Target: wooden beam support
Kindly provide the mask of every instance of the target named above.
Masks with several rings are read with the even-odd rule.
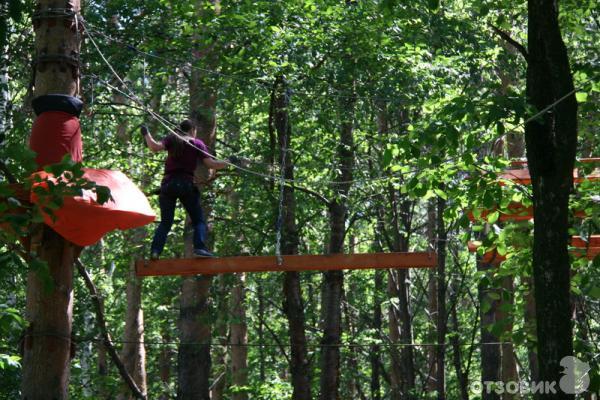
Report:
[[[326,270],[361,269],[412,268],[431,268],[437,266],[437,257],[435,253],[419,252],[411,253],[381,253],[359,254],[307,255],[291,255],[282,257],[283,263],[278,265],[276,256],[245,256],[210,258],[197,258],[165,259],[153,261],[141,260],[136,261],[136,272],[138,276],[182,275],[214,274],[246,272],[266,272]]]
[[[499,184],[502,186],[506,185],[506,181],[511,181],[518,184],[525,185],[531,185],[531,178],[528,169],[508,169],[499,175]],[[600,173],[597,169],[592,172],[588,175],[580,176],[579,171],[576,167],[573,172],[573,178],[575,183],[581,183],[587,181],[596,181],[600,180]]]
[[[585,158],[577,159],[576,162],[585,163],[600,163],[600,157],[594,157],[592,158]],[[521,166],[528,165],[528,162],[525,160],[515,160],[511,161],[511,166]]]
[[[576,257],[585,257],[592,260],[600,254],[600,235],[592,235],[588,238],[584,239],[579,236],[573,236],[571,239],[571,246],[574,247],[570,252]],[[495,249],[491,249],[483,255],[481,260],[483,263],[497,265],[506,260],[506,256],[500,256]],[[478,242],[469,241],[467,245],[469,252],[475,253],[481,244]]]

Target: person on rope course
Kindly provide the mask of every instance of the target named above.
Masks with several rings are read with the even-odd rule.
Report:
[[[163,250],[169,232],[174,220],[174,213],[178,198],[192,220],[193,230],[194,257],[216,257],[206,248],[207,228],[200,202],[200,194],[194,183],[194,172],[199,160],[208,168],[218,170],[226,168],[229,164],[223,161],[214,159],[210,154],[204,142],[196,137],[196,128],[192,122],[186,119],[179,124],[178,135],[172,134],[168,135],[161,141],[155,141],[145,125],[141,127],[141,132],[147,145],[153,153],[164,150],[169,152],[165,162],[164,177],[161,183],[159,198],[159,204],[161,212],[161,220],[154,234],[150,256],[152,260],[158,259]],[[236,157],[230,157],[230,163],[237,163]]]

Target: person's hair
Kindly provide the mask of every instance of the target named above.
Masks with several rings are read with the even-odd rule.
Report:
[[[173,143],[173,155],[177,158],[182,155],[185,148],[188,144],[184,142],[189,140],[187,138],[183,139],[175,135],[175,139]],[[186,119],[181,122],[176,130],[178,134],[183,136],[187,136],[195,126],[193,122],[188,119]]]
[[[191,120],[187,119],[185,119],[180,123],[179,128],[182,131],[186,133],[189,133],[195,125],[194,124]]]

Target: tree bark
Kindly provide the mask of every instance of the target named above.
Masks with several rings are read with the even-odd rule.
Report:
[[[381,400],[380,366],[381,362],[380,350],[380,346],[373,344],[370,349],[371,376],[370,391],[372,400]],[[375,332],[382,332],[382,322],[381,301],[379,293],[383,291],[383,276],[382,271],[376,270],[375,273],[374,302],[373,307],[373,320],[372,327]]]
[[[231,327],[230,341],[232,345],[231,352],[231,380],[236,389],[232,395],[232,400],[248,400],[248,394],[244,387],[248,386],[247,355],[248,357],[247,340],[247,333],[246,312],[244,304],[245,273],[235,275],[236,282],[235,282],[231,296],[231,314],[232,318]]]
[[[179,321],[180,341],[178,352],[178,379],[177,400],[210,400],[209,390],[210,386],[209,380],[210,376],[211,358],[210,351],[211,329],[209,322],[209,309],[210,305],[208,295],[211,282],[211,278],[206,276],[200,276],[183,279]]]
[[[321,357],[320,400],[339,400],[340,370],[340,350],[338,345],[341,341],[341,306],[343,287],[343,271],[328,271],[324,273],[322,308],[324,312],[324,320]],[[348,211],[346,201],[351,184],[353,174],[354,154],[353,121],[355,101],[354,92],[341,104],[341,112],[340,137],[337,150],[338,154],[337,166],[340,172],[336,178],[336,197],[330,202],[329,211],[330,235],[328,250],[329,254],[342,253],[346,231],[345,226]]]
[[[397,299],[397,302],[391,304],[389,310],[389,331],[391,344],[400,344],[412,343],[412,326],[409,299],[409,273],[407,269],[397,269],[389,271],[388,278],[388,292],[391,299]],[[392,358],[390,375],[392,386],[390,395],[392,400],[409,399],[414,398],[415,379],[414,356],[412,346],[403,346],[397,347],[393,345],[390,349]],[[392,214],[393,246],[391,251],[404,252],[408,251],[409,241],[408,235],[401,232],[410,232],[411,226],[411,215],[412,201],[399,199],[395,190],[389,187],[390,207]]]
[[[126,291],[127,305],[125,320],[124,341],[121,357],[127,371],[134,381],[141,392],[145,394],[147,390],[146,375],[146,354],[144,344],[144,314],[141,306],[142,284],[141,280],[135,276],[135,260],[131,259]],[[130,400],[134,398],[131,394],[129,388],[124,388],[122,393],[116,398],[119,400]]]
[[[291,350],[290,371],[292,376],[293,400],[308,400],[312,398],[310,382],[310,368],[306,338],[304,308],[300,280],[300,274],[296,272],[286,272],[284,276],[283,289],[284,302],[283,307],[288,321]],[[272,119],[275,126],[279,148],[279,163],[284,172],[284,179],[294,179],[294,165],[290,153],[286,153],[291,147],[292,132],[289,118],[290,94],[284,76],[279,76],[275,83],[272,110],[274,114]],[[298,254],[298,235],[295,214],[295,199],[293,187],[286,185],[283,189],[281,231],[281,254],[286,255]]]
[[[450,301],[453,305],[450,316],[451,318],[452,328],[455,334],[453,335],[451,339],[453,350],[453,359],[461,400],[469,400],[468,377],[463,369],[462,360],[462,350],[460,344],[460,340],[459,325],[457,311],[457,299],[450,299]],[[458,292],[454,292],[456,296],[458,296]]]
[[[44,230],[39,257],[47,262],[52,288],[47,288],[39,271],[31,271],[28,276],[26,317],[30,324],[26,332],[24,344],[22,391],[22,398],[30,400],[54,398],[61,400],[68,398],[69,367],[72,348],[71,338],[73,301],[73,262],[75,258],[75,248],[49,228]]]
[[[73,265],[77,250],[69,243],[48,228],[44,227],[39,246],[39,258],[46,262],[52,287],[46,287],[43,279],[39,272],[33,271],[28,275],[26,318],[29,324],[24,343],[22,386],[22,398],[32,400],[50,398],[60,400],[68,398],[69,368],[72,349],[71,339],[73,296]],[[34,96],[54,93],[76,95],[78,91],[80,37],[76,28],[75,17],[65,18],[44,18],[34,21],[36,59]],[[43,55],[59,55],[77,58],[77,62],[71,65],[47,57],[43,63]],[[43,12],[55,6],[52,0],[39,0],[37,11]],[[80,8],[79,0],[69,0],[64,8],[79,14]],[[33,247],[37,246],[34,238]]]
[[[568,209],[569,195],[573,185],[573,172],[577,143],[577,105],[567,51],[561,36],[558,19],[558,2],[551,0],[528,0],[528,48],[527,87],[526,91],[528,102],[536,112],[544,109],[554,102],[562,100],[542,115],[526,124],[525,135],[528,164],[533,186],[534,222],[533,271],[536,309],[537,321],[537,342],[540,380],[560,382],[563,370],[559,362],[564,356],[573,356],[573,332],[570,296],[570,263],[568,251],[569,232]],[[544,399],[573,399],[574,396],[560,392],[556,394],[545,395]]]
[[[1,40],[0,41],[0,46],[2,46],[2,52],[0,55],[0,145],[1,145],[5,136],[5,132],[9,129],[10,125],[9,106],[10,96],[9,85],[9,68],[8,45]],[[0,14],[6,19],[0,23],[1,24],[6,24],[4,28],[7,34],[10,26],[8,18],[4,17],[7,15],[8,2],[3,2],[0,6]]]
[[[213,326],[213,335],[215,342],[218,342],[221,346],[212,347],[212,370],[213,380],[210,391],[211,400],[223,400],[226,387],[227,387],[228,368],[228,328],[230,316],[229,300],[228,295],[231,289],[228,275],[219,275],[215,277],[216,281],[214,285],[217,289],[213,290],[216,306],[216,317]]]
[[[524,315],[526,331],[535,337],[535,332],[537,331],[536,324],[535,296],[534,295],[533,280],[530,278],[525,278],[524,283],[527,287],[525,295],[525,306]],[[539,377],[539,371],[536,342],[529,339],[527,341],[530,378],[532,380],[538,381]]]
[[[432,270],[428,272],[428,303],[427,305],[430,322],[428,332],[428,337],[430,342],[436,341],[438,304],[437,299],[437,286],[436,271]],[[436,379],[438,367],[437,363],[435,347],[430,347],[427,351],[428,370],[427,368],[427,390],[430,394],[436,390]],[[434,200],[429,200],[427,207],[427,236],[430,248],[435,250],[436,246],[436,209]]]
[[[436,358],[437,369],[436,380],[437,400],[446,400],[445,367],[445,346],[447,327],[446,298],[446,272],[445,274],[446,260],[447,233],[444,218],[444,213],[446,206],[446,202],[441,198],[437,198],[437,253],[438,257],[437,276],[437,302],[438,306],[437,319],[437,335]]]
[[[210,400],[211,352],[210,298],[209,298],[212,276],[203,276],[183,278],[181,299],[180,318],[180,343],[178,353],[178,389],[177,396],[178,400]],[[216,140],[216,89],[202,68],[193,68],[190,75],[189,85],[191,117],[197,128],[199,138],[204,141],[210,151],[213,151]],[[202,42],[201,31],[194,37],[195,49],[192,53],[193,65],[198,65],[202,60],[204,68],[210,68],[216,66],[218,54],[213,50],[206,50],[203,58],[199,50],[209,48],[208,44]],[[195,6],[198,20],[201,21],[204,13],[219,13],[218,1],[212,2],[212,7],[207,5],[202,1],[197,1]],[[210,202],[202,202],[203,209],[206,222],[210,221],[212,210]],[[191,242],[192,238],[189,234],[186,240],[186,255],[191,256],[192,249]],[[207,180],[210,172],[200,167],[200,174],[202,179]]]
[[[501,376],[501,369],[500,348],[498,344],[499,338],[493,333],[489,329],[496,321],[498,302],[495,298],[498,292],[491,287],[490,278],[480,281],[478,288],[478,293],[480,305],[480,335],[482,344],[481,347],[481,378],[482,382],[496,382],[500,380]],[[499,400],[500,396],[494,391],[489,391],[485,390],[482,394],[482,400]],[[485,264],[478,260],[477,265],[478,271],[490,271],[494,266],[489,264]]]

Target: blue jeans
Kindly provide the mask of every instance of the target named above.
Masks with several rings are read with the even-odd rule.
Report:
[[[190,217],[194,232],[193,237],[194,249],[206,249],[205,241],[207,236],[207,227],[200,204],[200,198],[198,189],[194,186],[193,182],[181,177],[176,176],[162,185],[159,197],[159,202],[161,213],[161,221],[154,234],[151,249],[152,253],[161,254],[163,249],[169,232],[173,223],[175,210],[177,199],[179,199]]]

